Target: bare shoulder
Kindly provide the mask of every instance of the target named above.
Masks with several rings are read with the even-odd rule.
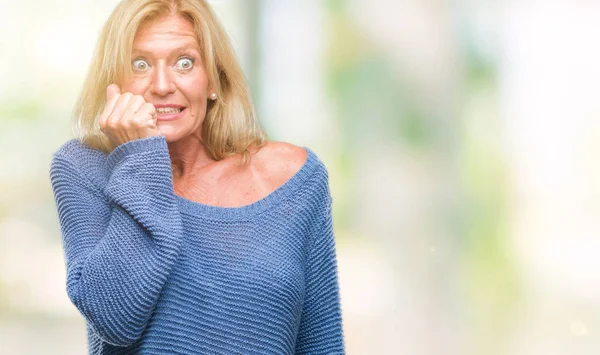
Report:
[[[286,142],[272,141],[268,141],[252,158],[259,169],[267,175],[281,183],[286,181],[298,172],[306,162],[308,153],[306,149]]]
[[[262,155],[261,159],[275,160],[279,163],[291,165],[289,166],[300,168],[305,163],[307,156],[307,151],[303,148],[286,142],[274,141],[268,141],[260,150],[257,155]]]

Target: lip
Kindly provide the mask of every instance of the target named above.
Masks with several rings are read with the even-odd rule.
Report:
[[[157,120],[160,121],[169,121],[176,120],[182,117],[186,112],[188,107],[184,107],[181,112],[177,113],[169,114],[158,114],[157,112]],[[183,107],[184,106],[172,104],[160,104],[158,105],[154,105],[156,109],[168,107],[179,108]]]

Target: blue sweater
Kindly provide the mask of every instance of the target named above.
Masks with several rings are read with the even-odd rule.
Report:
[[[88,147],[73,138],[54,153],[49,172],[60,222],[66,267],[68,296],[86,320],[89,354],[340,354],[344,351],[338,283],[336,254],[331,213],[331,201],[327,171],[320,159],[307,147],[308,158],[299,171],[283,185],[261,200],[242,207],[218,207],[191,201],[174,194],[170,157],[165,139],[161,136],[134,140],[121,145],[109,154]]]

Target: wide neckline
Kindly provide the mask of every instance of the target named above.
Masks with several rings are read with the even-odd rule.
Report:
[[[205,204],[200,202],[193,201],[179,195],[175,195],[182,213],[198,216],[216,219],[245,219],[262,212],[272,207],[277,205],[290,195],[310,177],[319,160],[315,153],[306,146],[301,147],[307,151],[307,156],[305,161],[299,170],[290,178],[286,182],[264,197],[250,204],[234,207],[228,207]]]

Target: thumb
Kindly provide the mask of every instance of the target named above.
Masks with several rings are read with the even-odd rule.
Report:
[[[119,96],[121,93],[119,86],[116,84],[111,84],[107,87],[106,91],[107,95],[106,93],[107,102],[111,102],[114,98]]]

